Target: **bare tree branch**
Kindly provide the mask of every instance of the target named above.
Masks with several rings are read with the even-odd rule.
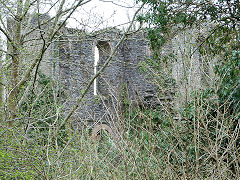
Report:
[[[78,98],[76,103],[75,104],[72,108],[71,110],[65,118],[61,125],[59,127],[60,129],[62,125],[66,123],[77,109],[85,96],[88,91],[96,78],[101,74],[111,61],[113,57],[117,51],[119,47],[126,38],[126,37],[130,30],[132,26],[137,15],[144,5],[143,3],[142,5],[135,13],[130,24],[120,40],[113,50],[111,54],[101,68],[90,81],[80,97]]]
[[[55,31],[51,32],[47,39],[46,38],[46,43],[44,47],[42,47],[38,56],[37,57],[30,66],[27,70],[22,78],[18,83],[10,92],[8,96],[10,96],[14,91],[18,91],[20,87],[24,85],[30,76],[31,73],[38,63],[43,58],[43,54],[45,53],[47,49],[50,45],[52,41],[61,28],[65,25],[66,21],[68,20],[78,7],[79,7],[91,1],[92,0],[90,0],[83,2],[83,0],[82,0],[78,2],[69,14],[64,20],[57,28]],[[56,24],[51,28],[55,29],[54,27],[58,25]],[[55,17],[58,19],[59,21],[59,17]],[[59,13],[61,9],[60,7],[59,11]]]

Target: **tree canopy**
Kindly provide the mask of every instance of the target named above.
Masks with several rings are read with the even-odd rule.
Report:
[[[171,32],[173,27],[180,25],[182,25],[178,27],[183,29],[187,27],[190,27],[194,24],[198,24],[206,22],[210,24],[214,24],[216,27],[212,30],[215,34],[219,33],[223,30],[226,32],[225,35],[233,33],[239,32],[240,24],[240,4],[239,0],[182,0],[139,0],[136,2],[142,2],[148,4],[148,11],[137,19],[141,22],[144,22],[148,24],[149,34],[150,39],[153,40],[157,38],[162,40],[154,45],[152,45],[156,47],[163,44],[166,37]],[[231,39],[225,37],[225,43]],[[235,36],[235,41],[237,38]]]

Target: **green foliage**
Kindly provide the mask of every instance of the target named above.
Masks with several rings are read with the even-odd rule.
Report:
[[[215,68],[215,73],[218,81],[212,82],[212,87],[206,87],[196,92],[192,92],[180,108],[181,122],[173,121],[172,115],[163,111],[157,115],[160,120],[157,126],[150,122],[145,110],[140,110],[140,112],[134,112],[132,119],[139,120],[133,125],[134,129],[138,129],[135,127],[142,127],[142,134],[154,134],[155,140],[162,151],[162,160],[164,156],[164,151],[168,152],[168,165],[175,170],[178,177],[184,174],[193,174],[189,179],[196,178],[203,179],[213,176],[207,171],[217,164],[222,167],[227,167],[223,177],[231,176],[237,178],[239,170],[239,163],[235,156],[239,156],[240,141],[239,137],[240,83],[240,61],[239,48],[240,8],[238,0],[229,1],[221,0],[207,2],[196,0],[183,1],[171,0],[167,1],[161,0],[139,0],[136,2],[142,2],[147,4],[148,9],[147,13],[143,14],[138,17],[138,21],[147,24],[147,30],[153,52],[152,58],[139,63],[140,71],[148,74],[160,88],[165,90],[159,94],[165,95],[166,89],[170,87],[168,83],[169,79],[164,77],[171,72],[167,65],[174,61],[174,57],[169,55],[164,58],[160,48],[169,41],[180,31],[194,27],[203,27],[204,32],[204,25],[212,24],[212,30],[198,39],[196,37],[199,46],[196,50],[200,52],[203,64],[207,60],[212,62],[217,60],[217,65]],[[153,145],[153,140],[145,135],[140,137]],[[211,156],[211,152],[214,145],[216,157]],[[141,119],[138,114],[145,114],[145,118]],[[182,56],[190,56],[184,51]],[[185,63],[183,65],[185,69],[189,68]],[[154,131],[150,131],[151,127],[155,127]],[[216,171],[222,172],[220,167]],[[198,168],[198,173],[194,171]],[[152,108],[151,112],[156,111]],[[234,144],[230,149],[231,143]],[[188,81],[186,76],[184,80]],[[229,138],[234,135],[234,138]],[[218,160],[221,158],[225,160]],[[157,137],[160,137],[157,141]]]
[[[36,136],[36,130],[34,127],[38,129],[41,133],[41,139],[39,136],[39,143],[42,144],[46,143],[47,138],[49,134],[49,126],[57,126],[61,124],[63,120],[60,113],[62,109],[61,100],[61,94],[58,92],[56,92],[56,87],[54,83],[50,78],[43,74],[44,73],[39,72],[39,77],[36,82],[37,86],[36,88],[29,92],[29,96],[25,98],[27,98],[21,106],[21,109],[23,120],[28,117],[31,121],[19,122],[20,123],[26,124],[26,128],[31,124],[31,130],[28,132],[30,136]],[[67,139],[67,136],[65,128],[65,124],[63,124],[58,132],[58,145],[64,145]],[[57,97],[57,93],[58,95],[60,97]]]
[[[140,131],[142,128],[144,129],[153,131],[159,127],[157,126],[163,123],[166,125],[167,125],[166,121],[162,122],[162,120],[166,118],[163,118],[163,115],[161,112],[161,108],[159,107],[155,108],[157,109],[144,109],[146,108],[141,109],[141,108],[134,110],[127,115],[133,120],[131,122],[132,130],[138,130]]]
[[[28,153],[27,152],[23,152],[20,150],[25,148],[13,139],[14,132],[10,130],[11,131],[5,130],[7,129],[0,128],[0,178],[3,179],[37,179],[37,174],[30,164],[32,164],[28,161],[31,161],[29,157],[25,155]],[[21,141],[20,137],[18,141]],[[36,163],[35,166],[39,166]],[[23,155],[22,153],[27,153]]]
[[[125,107],[124,117],[118,114],[113,116],[123,121],[123,129],[120,133],[120,140],[116,143],[104,130],[101,134],[101,139],[96,144],[90,139],[88,130],[75,131],[67,134],[61,117],[62,106],[61,101],[61,93],[56,92],[56,87],[50,78],[40,73],[34,89],[26,90],[31,84],[27,87],[23,87],[22,92],[21,116],[16,121],[14,128],[0,127],[0,179],[7,179],[178,179],[225,179],[229,178],[234,179],[238,178],[237,160],[239,148],[239,96],[239,87],[240,81],[239,77],[240,55],[238,47],[239,39],[235,30],[238,25],[239,14],[237,1],[227,1],[221,0],[210,3],[191,0],[179,1],[141,0],[150,6],[150,12],[138,17],[139,22],[148,22],[148,33],[154,53],[153,57],[139,63],[140,71],[146,73],[149,79],[154,79],[160,90],[159,97],[165,97],[165,89],[174,86],[174,81],[168,76],[171,70],[165,67],[174,60],[173,55],[161,56],[159,50],[167,41],[171,35],[173,27],[179,27],[183,29],[190,26],[195,22],[208,19],[218,24],[217,30],[208,37],[205,44],[200,49],[201,53],[217,54],[225,57],[218,61],[215,72],[219,79],[215,86],[202,91],[192,93],[191,99],[180,109],[181,119],[175,121],[174,116],[166,105],[158,106],[154,108],[145,107],[143,104],[136,108],[131,107],[131,102],[128,98],[128,88],[125,84],[122,91],[122,100]],[[228,14],[230,6],[232,12]]]
[[[163,45],[173,32],[173,27],[178,30],[185,29],[186,27],[190,27],[195,23],[200,23],[206,21],[210,22],[218,26],[214,31],[213,34],[217,35],[219,33],[219,29],[224,29],[224,33],[233,30],[237,31],[239,27],[240,18],[239,12],[239,8],[240,9],[238,0],[230,1],[224,1],[220,0],[216,1],[212,1],[208,3],[203,3],[202,1],[196,0],[183,1],[175,0],[166,1],[164,0],[137,0],[137,2],[142,2],[147,4],[149,8],[148,12],[139,16],[137,21],[147,23],[149,27],[147,28],[148,36],[151,41],[152,49],[158,49]],[[219,42],[223,42],[226,41],[227,33],[224,37],[224,41],[220,40],[223,36],[220,37]]]
[[[215,67],[216,69],[216,73],[219,77],[220,78],[219,82],[220,86],[218,91],[219,101],[220,104],[224,104],[228,103],[230,106],[229,113],[233,113],[236,114],[240,112],[240,51],[235,50],[232,52],[232,56],[229,57],[226,61]]]
[[[165,68],[174,61],[174,56],[171,54],[169,55],[158,57],[158,55],[155,56],[155,58],[148,58],[143,61],[140,61],[138,64],[140,72],[145,74],[147,77],[147,79],[153,79],[157,80],[151,83],[153,83],[157,84],[157,85],[165,88],[167,87],[171,87],[175,86],[175,80],[170,76],[168,75],[172,73],[172,68]],[[157,59],[159,60],[156,60]]]

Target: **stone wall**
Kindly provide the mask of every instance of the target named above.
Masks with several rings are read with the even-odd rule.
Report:
[[[94,87],[92,86],[86,95],[84,100],[75,114],[74,118],[83,123],[96,123],[102,121],[107,121],[109,114],[105,112],[111,111],[113,103],[118,103],[121,98],[123,87],[127,87],[128,91],[128,97],[134,102],[138,99],[144,99],[145,95],[149,97],[149,93],[153,96],[155,95],[157,90],[155,86],[147,80],[144,74],[140,73],[138,63],[148,57],[149,57],[149,44],[143,34],[139,34],[141,35],[128,37],[120,47],[109,65],[105,69],[101,76],[97,78],[97,95],[94,95]],[[120,32],[111,33],[107,32],[112,36],[105,36],[102,34],[94,37],[88,36],[83,37],[65,36],[58,40],[55,44],[58,44],[59,60],[57,66],[57,70],[56,74],[66,97],[66,114],[81,94],[81,91],[85,89],[90,80],[94,75],[94,67],[95,47],[97,46],[99,50],[99,54],[100,58],[98,62],[97,69],[101,67],[109,56],[120,39]]]
[[[104,121],[108,121],[112,111],[120,111],[113,108],[120,108],[124,105],[121,105],[123,90],[133,106],[144,104],[150,105],[160,103],[156,97],[158,94],[158,87],[152,83],[152,80],[146,77],[146,74],[140,72],[139,67],[140,62],[151,56],[150,44],[144,32],[139,32],[128,35],[127,39],[121,44],[111,62],[97,79],[97,95],[94,94],[94,85],[91,86],[78,110],[73,117],[79,125]],[[45,51],[43,59],[41,63],[40,71],[47,75],[52,77],[59,85],[59,93],[64,96],[64,113],[67,114],[76,101],[88,84],[94,75],[95,53],[96,46],[99,51],[99,60],[97,66],[97,71],[101,68],[121,38],[122,32],[116,29],[103,30],[90,35],[80,30],[63,27],[58,34],[58,38],[54,40],[47,50]],[[205,66],[202,57],[197,49],[199,44],[198,37],[203,35],[206,37],[209,30],[207,25],[206,27],[197,27],[183,31],[178,33],[161,48],[161,57],[172,54],[174,58],[170,63],[169,72],[163,72],[176,81],[176,88],[170,90],[175,92],[175,104],[176,109],[180,107],[191,93],[193,91],[203,88],[203,84],[207,84],[203,80],[204,75],[202,75],[203,69],[209,76],[213,76],[212,70],[208,72],[208,67],[213,67],[212,63]],[[27,35],[25,40],[27,41],[24,45],[24,50],[22,55],[24,60],[19,69],[24,69],[26,64],[31,63],[38,55],[43,43],[39,31],[35,31]],[[36,26],[37,17],[33,16],[29,16],[23,30],[27,32],[32,28]],[[9,19],[8,26],[10,33],[14,38],[14,23]],[[43,14],[39,19],[42,22],[49,20],[49,16]],[[45,24],[43,28],[46,34],[51,26],[51,21],[49,24]],[[11,50],[10,46],[7,50]]]
[[[116,107],[121,108],[121,103],[123,91],[127,90],[126,94],[133,106],[143,103],[149,105],[149,103],[161,104],[157,98],[158,92],[158,87],[152,83],[151,79],[147,78],[146,74],[140,72],[139,67],[139,62],[149,58],[151,54],[149,42],[142,32],[137,34],[131,35],[120,45],[110,64],[106,67],[104,71],[97,79],[97,95],[94,95],[94,86],[92,85],[79,108],[73,117],[76,121],[76,125],[82,126],[82,124],[105,122],[109,123],[115,118],[111,116],[111,112],[116,111]],[[54,76],[60,83],[60,91],[63,91],[65,102],[65,114],[69,111],[88,84],[90,80],[94,75],[95,47],[99,49],[99,59],[97,69],[101,68],[104,63],[109,56],[116,45],[119,41],[122,34],[120,31],[115,30],[98,33],[92,36],[84,34],[71,34],[66,31],[64,36],[54,42],[54,48],[58,53],[55,68]],[[201,56],[196,49],[198,46],[197,38],[200,32],[196,29],[190,29],[183,32],[178,33],[175,37],[164,46],[161,51],[162,57],[171,54],[175,57],[169,64],[171,71],[167,72],[170,77],[176,80],[176,84],[175,89],[171,89],[175,94],[175,98],[174,107],[176,110],[181,107],[184,102],[190,95],[194,91],[203,88],[202,73],[203,62],[201,60]]]

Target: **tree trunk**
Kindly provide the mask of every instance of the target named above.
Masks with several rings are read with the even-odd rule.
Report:
[[[14,21],[12,22],[14,23],[12,27],[14,28],[12,32],[13,32],[13,40],[11,50],[12,48],[12,60],[11,73],[10,82],[11,80],[10,87],[10,93],[8,99],[8,104],[10,116],[10,119],[8,123],[10,127],[11,125],[12,127],[14,119],[17,117],[17,108],[16,110],[17,104],[17,100],[19,91],[18,87],[17,89],[16,87],[18,83],[19,68],[20,56],[20,50],[22,49],[21,36],[22,16],[22,9],[23,7],[22,0],[19,0],[18,3],[17,14]]]
[[[3,80],[4,78],[2,68],[3,70],[2,63],[1,61],[0,64],[0,69],[1,67],[0,76],[0,123],[2,123],[3,119],[3,104],[4,102],[3,97],[4,89]],[[0,58],[2,58],[1,56]]]

